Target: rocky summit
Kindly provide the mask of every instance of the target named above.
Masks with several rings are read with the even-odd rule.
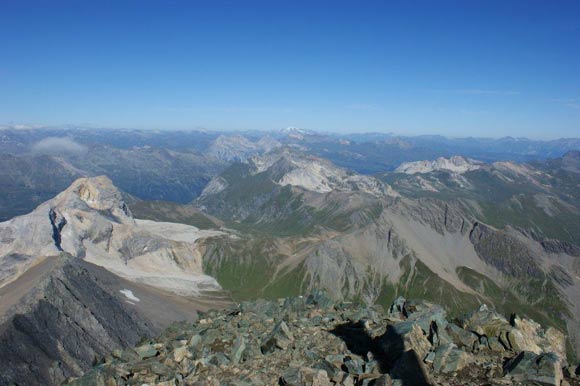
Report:
[[[270,301],[261,300],[240,303],[225,310],[205,312],[198,321],[176,323],[155,339],[143,341],[135,348],[113,351],[82,378],[68,380],[68,385],[213,385],[353,386],[388,385],[416,386],[424,385],[580,385],[580,369],[568,362],[564,335],[556,329],[544,328],[534,321],[513,315],[509,319],[484,305],[473,311],[451,321],[443,307],[423,300],[406,300],[400,296],[386,311],[381,308],[364,306],[350,302],[335,302],[321,292],[315,291],[311,295]]]

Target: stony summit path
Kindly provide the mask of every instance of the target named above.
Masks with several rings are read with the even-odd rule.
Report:
[[[393,385],[410,386],[433,385],[580,385],[578,373],[580,369],[567,363],[565,336],[553,328],[544,329],[533,321],[513,316],[510,321],[484,305],[454,322],[448,321],[445,310],[440,306],[423,301],[408,301],[399,297],[386,313],[382,309],[331,300],[322,293],[316,292],[309,296],[269,301],[261,300],[242,303],[225,311],[212,311],[201,316],[197,322],[174,324],[155,340],[144,342],[134,349],[116,350],[82,378],[69,380],[69,385],[101,385],[105,386],[138,385],[174,386],[179,385],[238,386],[262,385],[301,386],[380,386]]]

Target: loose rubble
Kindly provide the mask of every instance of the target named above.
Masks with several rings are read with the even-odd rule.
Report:
[[[97,385],[101,386],[146,385],[172,386],[181,385],[234,386],[265,385],[298,386],[343,386],[500,385],[580,385],[579,368],[567,362],[564,334],[552,328],[544,329],[534,321],[514,316],[509,320],[484,305],[455,321],[448,321],[445,310],[441,306],[423,301],[415,301],[398,298],[387,312],[377,307],[369,307],[346,302],[334,302],[320,291],[307,296],[270,301],[260,300],[242,303],[225,311],[213,311],[203,314],[196,323],[176,323],[153,341],[144,342],[134,349],[116,350],[82,378],[69,380],[70,385]]]

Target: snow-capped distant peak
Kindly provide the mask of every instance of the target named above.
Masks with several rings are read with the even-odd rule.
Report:
[[[483,164],[483,162],[460,156],[453,156],[449,158],[440,157],[432,161],[427,160],[402,163],[394,172],[407,174],[426,173],[437,171],[446,171],[458,174],[464,173],[468,171],[479,169]]]
[[[311,130],[294,127],[289,127],[287,128],[279,130],[282,134],[286,135],[291,138],[294,138],[300,140],[304,139],[305,134],[306,135],[313,135],[317,133]]]

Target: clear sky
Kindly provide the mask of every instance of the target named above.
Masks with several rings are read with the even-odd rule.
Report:
[[[381,131],[405,134],[440,134],[452,136],[525,136],[537,138],[580,136],[580,0],[528,0],[322,1],[310,0],[158,1],[0,0],[0,123],[177,129],[204,127],[214,129],[275,129],[292,126],[310,129],[353,132]]]

